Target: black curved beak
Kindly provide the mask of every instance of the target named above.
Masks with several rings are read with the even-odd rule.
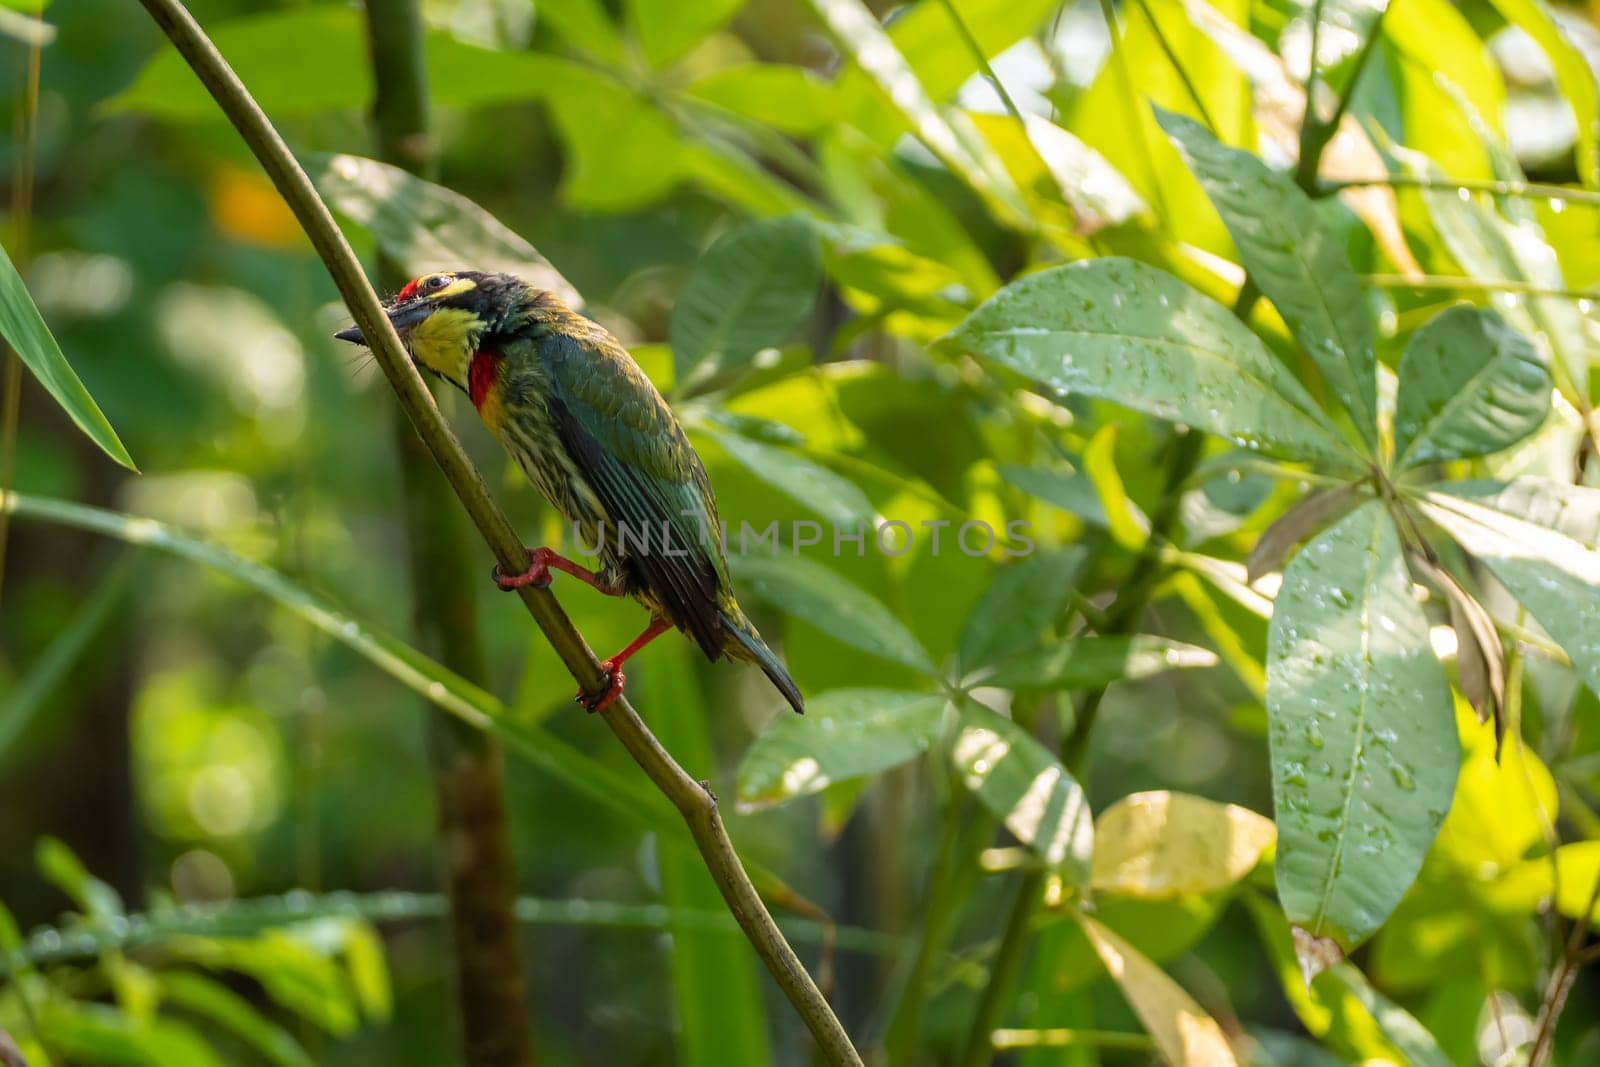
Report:
[[[386,314],[397,331],[404,331],[427,317],[434,310],[434,306],[426,301],[419,300],[395,307],[385,307]],[[353,325],[332,335],[337,339],[356,344],[367,344],[359,325]]]

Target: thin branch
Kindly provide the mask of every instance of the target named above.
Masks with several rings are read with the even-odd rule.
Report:
[[[1518,181],[1444,178],[1422,175],[1395,174],[1386,176],[1319,182],[1316,196],[1334,195],[1346,189],[1375,186],[1406,187],[1457,192],[1480,192],[1501,196],[1540,199],[1600,207],[1600,193],[1553,184]]]
[[[1600,903],[1600,874],[1598,872],[1585,907],[1575,918],[1567,940],[1561,965],[1551,979],[1541,1006],[1538,1029],[1529,1057],[1529,1067],[1541,1067],[1552,1051],[1556,1026],[1585,957],[1584,942]],[[1559,899],[1560,886],[1558,881],[1553,888],[1553,897]]]
[[[1388,289],[1436,290],[1505,293],[1581,301],[1600,301],[1600,292],[1593,291],[1551,288],[1512,279],[1479,279],[1463,276],[1430,275],[1417,278],[1397,274],[1375,273],[1361,276],[1363,280],[1372,286]]]
[[[512,571],[526,567],[525,546],[439,413],[415,366],[411,363],[357,259],[303,170],[252,97],[180,0],[141,0],[246,142],[296,216],[345,301],[406,412],[503,570]],[[629,701],[623,697],[599,715],[656,786],[680,810],[729,909],[831,1063],[860,1065],[861,1059],[838,1020],[774,922],[733,849],[711,792],[683,770],[644,724]],[[549,590],[530,587],[517,591],[538,626],[584,692],[597,692],[606,680],[597,659]]]
[[[1024,116],[995,72],[983,48],[959,13],[952,0],[940,0],[948,16],[955,26],[965,45],[1000,98],[1008,113],[1020,124],[1024,123]]]

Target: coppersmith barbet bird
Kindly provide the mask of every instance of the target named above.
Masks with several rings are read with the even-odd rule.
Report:
[[[690,635],[711,661],[723,656],[758,665],[797,713],[804,702],[788,671],[740,608],[731,589],[712,489],[702,463],[667,403],[620,342],[603,327],[568,307],[559,297],[508,274],[460,271],[425,275],[406,284],[384,308],[415,363],[467,393],[485,424],[537,488],[577,530],[585,546],[600,544],[598,574],[544,547],[529,549],[529,569],[520,575],[493,574],[501,589],[549,585],[552,569],[574,576],[607,595],[631,595],[651,612],[651,623],[634,641],[604,662],[609,684],[601,693],[577,696],[592,711],[614,703],[624,687],[623,662],[673,626]],[[341,340],[365,343],[358,326],[335,334]]]

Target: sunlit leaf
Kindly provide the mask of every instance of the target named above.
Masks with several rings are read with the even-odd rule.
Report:
[[[1296,379],[1233,314],[1169,274],[1139,262],[1114,257],[1081,262],[1028,275],[1007,286],[977,309],[951,336],[964,347],[1055,389],[1107,399],[1147,413],[1202,429],[1244,445],[1300,461],[1323,459],[1349,468],[1356,455]]]
[[[1419,190],[1434,225],[1452,257],[1475,279],[1508,281],[1558,291],[1567,288],[1560,262],[1531,209],[1519,199],[1450,189],[1443,170],[1425,155],[1397,147],[1391,149],[1408,173],[1443,185]],[[1587,397],[1589,347],[1585,316],[1575,301],[1563,297],[1509,294],[1497,298],[1497,307],[1508,322],[1549,353],[1552,373],[1569,400]]]
[[[1091,884],[1094,890],[1157,899],[1222,890],[1245,878],[1276,840],[1276,830],[1270,819],[1237,805],[1223,804],[1190,794],[1158,791],[1138,793],[1124,798],[1100,813],[1095,822],[1096,847],[1091,868]]]
[[[1108,423],[1097,431],[1084,450],[1082,459],[1084,472],[1094,486],[1107,521],[1107,529],[1120,547],[1135,553],[1143,548],[1149,537],[1149,520],[1127,494],[1115,463],[1116,424]]]
[[[46,836],[39,840],[35,849],[35,860],[42,876],[59,889],[87,916],[98,921],[114,920],[123,914],[123,906],[120,896],[112,886],[90,874],[76,854],[65,843],[54,837]]]
[[[1177,1067],[1231,1067],[1238,1062],[1220,1026],[1165,972],[1104,925],[1074,909],[1072,914],[1147,1032],[1153,1037],[1165,1060]]]
[[[722,26],[743,6],[744,0],[704,0],[688,5],[668,0],[627,0],[626,7],[629,23],[648,60],[654,65],[663,66],[675,60],[701,40]]]
[[[4,249],[0,247],[0,335],[78,427],[103,451],[119,464],[131,470],[136,469],[131,458],[112,427],[68,362],[39,312],[23,281]]]
[[[1449,1067],[1452,1061],[1441,1049],[1432,1034],[1413,1016],[1375,990],[1355,967],[1347,963],[1334,966],[1329,973],[1354,995],[1363,1008],[1372,1016],[1385,1036],[1403,1054],[1405,1063],[1417,1067]]]
[[[1269,169],[1256,155],[1223,145],[1201,125],[1188,117],[1158,110],[1156,116],[1216,206],[1252,279],[1279,311],[1333,393],[1338,396],[1370,451],[1376,453],[1376,356],[1366,300],[1339,236],[1320,219],[1311,201],[1286,174]]]
[[[714,437],[720,447],[754,475],[818,514],[837,530],[850,534],[861,528],[870,537],[876,513],[869,499],[854,483],[802,454],[732,434],[719,433]]]
[[[800,136],[814,133],[836,118],[837,108],[832,86],[805,67],[771,64],[748,64],[717,71],[691,84],[685,91],[688,96],[711,103],[785,133]]]
[[[808,315],[815,302],[821,272],[819,236],[810,222],[801,216],[790,216],[753,223],[717,241],[702,257],[673,307],[670,330],[676,376],[680,389],[721,372],[742,367],[760,350],[785,343]]]
[[[737,795],[740,811],[754,811],[821,790],[839,781],[878,773],[917,757],[928,750],[945,716],[946,699],[942,694],[873,689],[830,690],[809,700],[805,717],[785,716],[776,720],[747,750],[739,768]]]
[[[874,81],[889,102],[940,161],[975,190],[1001,221],[1028,229],[1032,227],[1025,204],[1005,168],[971,125],[958,114],[941,112],[882,25],[861,0],[809,0],[847,56]]]
[[[222,1067],[223,1062],[196,1030],[167,1018],[142,1020],[103,1004],[85,1003],[66,997],[52,997],[38,1008],[36,1022],[39,1036],[63,1062],[126,1064],[147,1067],[178,1065],[185,1067]]]
[[[1096,526],[1104,527],[1108,521],[1096,489],[1087,476],[1080,471],[1067,468],[1026,467],[1014,464],[997,464],[997,471],[1004,480],[1032,496]]]
[[[452,191],[419,178],[398,167],[356,156],[335,155],[321,158],[310,174],[328,206],[370,232],[379,247],[415,277],[430,271],[467,268],[515,274],[542,290],[553,292],[575,308],[584,303],[576,290],[533,246],[472,201]]]
[[[1571,108],[1576,131],[1575,153],[1578,173],[1583,184],[1592,188],[1600,184],[1600,149],[1597,145],[1596,116],[1600,114],[1600,95],[1597,91],[1595,74],[1583,52],[1568,39],[1557,20],[1540,0],[1490,0],[1507,23],[1525,32],[1544,53],[1553,69],[1556,84],[1566,104]]]
[[[1394,424],[1396,468],[1484,455],[1506,448],[1535,431],[1550,410],[1551,380],[1547,359],[1530,341],[1495,312],[1457,305],[1434,317],[1412,337],[1401,360]]]
[[[232,17],[207,26],[209,36],[264,110],[275,118],[312,115],[335,110],[360,111],[371,106],[371,79],[367,37],[361,13],[354,8],[311,6]],[[585,68],[564,59],[530,52],[491,50],[467,44],[444,32],[430,31],[425,41],[430,93],[436,103],[448,106],[469,106],[554,95],[568,90],[568,78]],[[130,86],[105,105],[111,111],[137,111],[171,120],[221,120],[221,113],[183,59],[171,48],[159,49]]]
[[[563,72],[561,90],[547,95],[546,106],[567,150],[560,189],[563,200],[575,210],[614,212],[633,210],[661,199],[691,174],[691,151],[674,123],[644,96],[606,73],[573,64]]]
[[[258,981],[273,1001],[334,1035],[352,1034],[360,1020],[350,983],[330,952],[306,934],[314,931],[314,924],[269,930],[254,938],[245,939],[184,936],[167,940],[163,948],[174,958],[214,970],[239,972]]]
[[[1427,620],[1413,598],[1396,531],[1383,505],[1371,501],[1308,544],[1286,568],[1270,624],[1267,665],[1267,704],[1275,808],[1280,840],[1275,868],[1280,899],[1291,921],[1316,938],[1330,938],[1347,948],[1360,943],[1383,922],[1412,883],[1448,809],[1455,785],[1459,747],[1448,687],[1431,647]]]
[[[1496,506],[1507,500],[1483,486],[1467,485],[1427,493],[1422,511],[1490,570],[1570,656],[1579,675],[1591,690],[1600,693],[1600,627],[1594,624],[1600,616],[1600,551],[1566,532]],[[1550,494],[1556,498],[1576,493],[1600,495],[1600,490],[1573,489]],[[1528,479],[1520,487],[1527,491]]]
[[[1081,888],[1087,884],[1094,834],[1088,803],[1080,786],[1049,751],[1013,721],[970,701],[961,707],[959,727],[951,750],[952,763],[964,783],[1019,841],[1031,848],[1046,864],[1059,871],[1070,884]]]

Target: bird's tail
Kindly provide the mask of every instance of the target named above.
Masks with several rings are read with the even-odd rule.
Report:
[[[723,612],[723,622],[738,646],[726,649],[732,658],[756,663],[797,713],[804,714],[804,702],[798,688],[780,659],[764,642],[755,628],[742,614]]]

